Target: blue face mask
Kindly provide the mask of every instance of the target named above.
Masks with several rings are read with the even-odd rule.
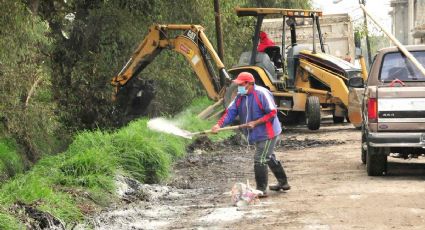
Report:
[[[247,90],[245,86],[238,86],[238,94],[244,95],[247,94]]]

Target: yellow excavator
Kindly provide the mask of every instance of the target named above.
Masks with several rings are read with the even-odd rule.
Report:
[[[235,85],[227,87],[231,79],[236,77],[240,72],[249,72],[253,74],[257,84],[268,88],[273,94],[280,113],[280,119],[285,123],[296,122],[305,117],[307,127],[312,130],[319,129],[320,125],[322,112],[332,113],[334,122],[342,122],[347,115],[348,99],[348,78],[361,76],[361,70],[342,60],[326,53],[318,19],[322,15],[322,11],[310,10],[268,8],[236,8],[237,15],[241,17],[246,16],[257,17],[252,43],[252,50],[241,55],[238,66],[231,68],[227,72],[223,64],[203,31],[203,27],[198,25],[154,25],[149,28],[149,32],[119,74],[112,79],[117,98],[130,109],[126,113],[134,113],[133,108],[139,116],[147,106],[152,98],[152,88],[149,81],[136,77],[163,49],[173,50],[183,55],[191,65],[210,98],[216,101],[225,98],[228,102],[235,94]],[[287,24],[290,29],[291,44],[285,44],[285,34],[282,35],[282,45],[268,48],[263,52],[258,52],[257,48],[263,19],[270,16],[279,16],[283,18],[283,34]],[[298,45],[296,32],[297,18],[310,18],[313,26],[313,40],[311,46]],[[173,30],[181,33],[173,38],[169,35]],[[316,47],[316,32],[319,41],[320,51]]]
[[[326,112],[332,114],[334,123],[343,122],[347,115],[349,89],[347,85],[350,78],[361,76],[361,69],[355,67],[350,63],[326,53],[320,26],[319,19],[322,15],[322,11],[310,10],[267,8],[236,8],[236,12],[239,17],[255,17],[256,21],[251,51],[242,54],[238,66],[228,70],[229,74],[235,76],[241,72],[247,71],[253,74],[257,84],[268,88],[273,94],[280,113],[280,118],[285,123],[296,122],[304,118],[309,129],[313,130],[320,129],[321,113]],[[281,17],[283,21],[282,44],[266,48],[263,52],[257,52],[263,19],[267,17]],[[299,22],[298,18],[309,19],[313,29],[312,38],[312,43],[308,45],[301,45],[297,44],[296,28]],[[289,26],[291,43],[286,45],[286,26]],[[301,21],[305,23],[306,19]]]
[[[165,49],[171,50],[182,54],[190,64],[206,91],[209,98],[213,100],[217,101],[224,97],[226,85],[230,82],[230,78],[222,62],[204,32],[204,28],[199,25],[163,25],[155,24],[150,27],[147,35],[133,53],[131,57],[119,73],[110,81],[115,88],[115,98],[121,106],[125,108],[126,115],[132,115],[137,116],[143,114],[153,97],[154,91],[151,81],[137,77],[140,72],[148,65],[149,65],[160,52]],[[170,35],[178,32],[177,36]]]

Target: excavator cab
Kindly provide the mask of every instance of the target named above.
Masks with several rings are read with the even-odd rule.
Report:
[[[301,47],[297,47],[296,23],[297,23],[296,18],[310,18],[313,25],[313,52],[316,53],[316,41],[315,34],[317,33],[319,37],[321,52],[325,53],[322,35],[320,29],[319,16],[322,16],[322,12],[310,10],[292,9],[264,8],[237,8],[236,11],[239,17],[249,16],[257,18],[256,19],[254,34],[252,40],[252,47],[249,65],[257,65],[256,57],[262,53],[266,53],[276,70],[272,72],[269,71],[269,75],[277,80],[281,80],[280,84],[290,88],[294,87],[295,75],[298,63],[297,59],[300,51],[306,48],[305,46]],[[286,32],[286,26],[289,26],[290,30],[291,43],[286,45],[286,35],[282,33],[281,45],[267,47],[263,52],[259,52],[257,49],[260,39],[260,34],[264,18],[271,16],[279,16],[284,21],[282,31]],[[289,73],[283,78],[285,72]],[[268,65],[263,62],[261,65]],[[287,61],[287,65],[284,65],[285,61]]]

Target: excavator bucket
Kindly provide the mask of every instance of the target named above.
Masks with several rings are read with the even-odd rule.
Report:
[[[143,80],[137,77],[134,77],[128,81],[126,85],[122,86],[116,96],[117,107],[122,114],[123,119],[125,123],[135,118],[147,115],[148,108],[155,96],[155,84],[153,80]]]

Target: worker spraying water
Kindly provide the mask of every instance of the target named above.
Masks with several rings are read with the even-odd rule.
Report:
[[[238,85],[238,94],[230,104],[221,118],[212,129],[194,133],[184,130],[178,127],[173,123],[162,118],[151,119],[148,123],[148,128],[154,130],[171,134],[191,139],[195,135],[210,133],[216,133],[223,130],[242,129],[249,142],[255,144],[256,148],[256,152],[254,158],[254,166],[255,178],[258,190],[263,192],[262,198],[267,196],[268,174],[268,166],[272,171],[278,180],[278,184],[270,186],[269,189],[276,191],[290,189],[286,174],[280,161],[277,160],[274,151],[274,147],[281,132],[281,126],[277,116],[277,109],[270,91],[263,87],[255,85],[253,75],[247,72],[241,72],[233,82]],[[238,126],[223,127],[234,121],[237,115],[243,124]]]
[[[284,169],[280,161],[277,160],[274,151],[274,147],[281,132],[281,126],[277,116],[277,109],[270,91],[263,87],[255,85],[255,80],[252,74],[245,72],[241,72],[233,82],[238,85],[238,94],[230,104],[221,118],[212,128],[212,132],[216,133],[223,127],[233,122],[238,115],[241,122],[247,127],[243,130],[249,142],[255,144],[256,148],[254,159],[254,166],[255,178],[257,186],[257,190],[264,192],[260,197],[267,197],[268,173],[269,166],[278,181],[278,185],[271,185],[268,189],[277,191],[290,189]]]

